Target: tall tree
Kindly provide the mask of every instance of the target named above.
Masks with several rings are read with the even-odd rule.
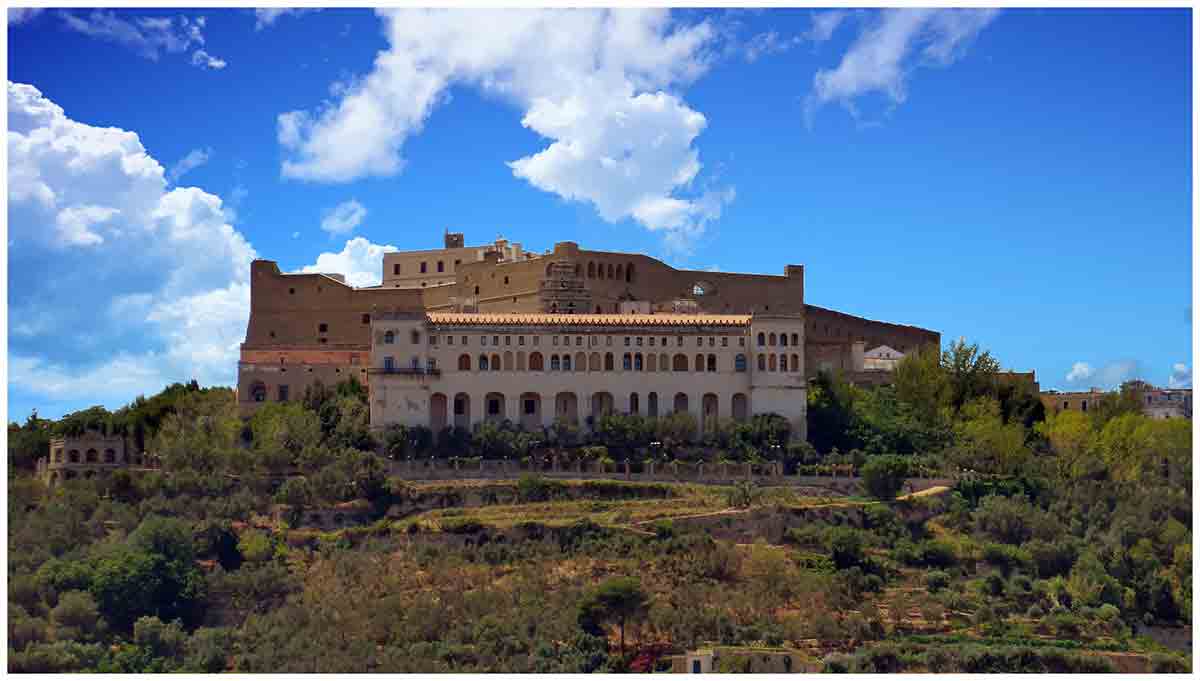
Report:
[[[587,632],[598,636],[602,631],[599,626],[605,622],[618,624],[620,632],[620,650],[623,657],[625,649],[625,632],[626,624],[644,619],[648,611],[649,601],[647,594],[643,591],[639,579],[632,577],[613,577],[605,581],[586,595],[580,604],[578,617],[581,625]]]

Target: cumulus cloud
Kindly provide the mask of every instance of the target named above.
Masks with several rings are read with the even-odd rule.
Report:
[[[1192,387],[1192,371],[1189,365],[1185,363],[1174,363],[1168,381],[1168,387],[1173,388],[1188,388]]]
[[[398,250],[395,246],[374,244],[362,237],[356,237],[347,241],[342,251],[337,253],[325,252],[318,256],[315,264],[306,266],[300,269],[300,273],[335,273],[344,275],[347,284],[357,287],[380,285],[384,254]]]
[[[908,80],[917,68],[929,66],[947,66],[961,57],[975,37],[997,16],[997,9],[893,9],[881,11],[876,19],[863,29],[835,68],[819,70],[814,76],[813,89],[808,99],[807,110],[810,119],[817,108],[831,102],[841,103],[855,118],[860,115],[855,101],[866,94],[877,93],[887,98],[893,107],[906,100]]]
[[[7,13],[9,25],[12,26],[22,24],[32,20],[38,15],[46,10],[43,8],[8,8]]]
[[[335,235],[349,233],[359,226],[367,214],[367,209],[356,200],[352,199],[341,203],[325,213],[320,225],[321,229]]]
[[[833,35],[850,13],[845,10],[828,10],[830,11],[814,12],[812,16],[812,25],[809,31],[804,34],[804,38],[814,42],[824,42],[830,40]]]
[[[143,392],[157,392],[166,382],[196,378],[203,383],[232,383],[249,309],[249,269],[256,252],[224,218],[222,199],[194,187],[170,189],[163,166],[147,153],[136,133],[112,127],[98,127],[74,120],[32,85],[8,83],[10,319],[16,322],[9,338],[10,390],[39,399],[87,399],[115,406]]]
[[[204,69],[219,70],[225,68],[228,63],[224,60],[211,55],[203,49],[198,49],[193,53],[191,63]]]
[[[1140,377],[1143,373],[1139,362],[1131,359],[1124,359],[1111,362],[1098,369],[1086,362],[1078,362],[1074,363],[1071,370],[1066,376],[1066,381],[1076,387],[1099,387],[1111,389],[1118,387],[1124,382]]]
[[[281,174],[292,179],[341,183],[368,176],[391,176],[403,170],[402,145],[420,130],[453,85],[473,86],[522,110],[521,124],[547,140],[546,148],[508,163],[515,176],[567,200],[591,203],[606,222],[632,218],[648,228],[666,232],[668,243],[683,243],[703,231],[705,218],[715,211],[687,193],[702,167],[693,143],[707,123],[703,115],[687,106],[676,92],[707,70],[716,33],[708,21],[685,26],[674,21],[666,10],[532,10],[510,11],[379,10],[390,47],[377,56],[372,72],[359,79],[334,86],[334,101],[312,111],[290,111],[277,116],[277,139],[286,152]]]
[[[297,16],[309,12],[319,11],[319,9],[313,8],[258,8],[254,10],[256,18],[255,30],[261,30],[274,24],[276,20],[283,16],[288,15]]]
[[[171,183],[175,183],[186,173],[208,162],[212,152],[212,148],[201,149],[197,148],[192,150],[173,165],[168,173],[168,178]]]
[[[134,16],[129,13],[96,9],[87,14],[59,11],[64,25],[67,29],[101,40],[118,44],[152,61],[157,61],[162,53],[183,53],[195,46],[203,46],[205,42],[203,31],[207,20],[202,16],[191,19],[185,16],[169,17]],[[193,54],[191,63],[202,68],[224,68],[226,61],[211,56],[201,48]]]

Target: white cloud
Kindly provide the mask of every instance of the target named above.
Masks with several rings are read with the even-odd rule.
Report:
[[[191,63],[204,69],[220,70],[225,68],[228,64],[225,60],[212,56],[203,49],[197,49],[192,56]]]
[[[1190,388],[1192,385],[1192,369],[1185,363],[1174,363],[1168,381],[1168,387],[1173,388]]]
[[[318,256],[315,264],[306,266],[300,269],[300,273],[335,273],[344,275],[347,284],[357,287],[380,285],[384,254],[399,250],[393,245],[375,245],[363,237],[356,237],[347,241],[342,251],[338,253],[323,252]]]
[[[782,53],[803,42],[803,37],[795,36],[788,38],[781,37],[776,31],[772,30],[754,35],[746,44],[744,57],[747,62],[753,63],[763,56]]]
[[[703,115],[687,106],[676,92],[706,71],[717,32],[706,22],[686,26],[673,21],[666,10],[545,10],[497,11],[380,10],[390,47],[378,55],[371,73],[333,88],[335,100],[313,111],[289,111],[278,116],[277,136],[286,153],[281,172],[287,178],[338,183],[368,176],[391,176],[403,169],[402,148],[407,139],[418,132],[453,85],[473,86],[521,109],[521,124],[549,141],[545,149],[508,163],[513,173],[536,187],[569,200],[591,203],[606,222],[633,218],[652,230],[665,230],[668,242],[687,242],[704,231],[702,218],[713,211],[685,195],[702,167],[693,142],[707,124]]]
[[[352,199],[341,203],[325,213],[320,225],[321,229],[335,235],[350,233],[362,222],[367,213],[367,209],[356,200]]]
[[[202,149],[197,148],[192,150],[173,165],[168,173],[168,177],[171,183],[175,183],[186,173],[208,162],[212,153],[212,148]]]
[[[320,11],[316,8],[258,8],[254,10],[256,18],[255,30],[261,30],[274,24],[276,20],[285,15],[290,15],[297,16],[309,12]]]
[[[157,392],[167,382],[195,377],[203,383],[232,383],[249,310],[249,265],[256,254],[241,234],[225,221],[221,198],[194,187],[169,189],[163,166],[147,154],[136,133],[112,127],[96,127],[73,120],[31,85],[8,83],[9,135],[10,315],[17,323],[10,338],[10,388],[49,398],[97,399],[114,406],[143,392]],[[114,358],[113,348],[125,349]]]
[[[858,117],[855,99],[871,93],[881,93],[895,106],[905,101],[908,79],[916,68],[932,65],[947,66],[961,57],[974,37],[996,17],[998,9],[892,9],[881,11],[877,20],[862,31],[834,69],[822,69],[815,74],[807,108],[809,117],[823,104],[839,101],[853,116]]]
[[[1117,388],[1126,381],[1140,377],[1142,372],[1140,363],[1135,360],[1125,359],[1111,362],[1098,369],[1086,362],[1076,362],[1066,377],[1066,382],[1075,384],[1079,387],[1099,387],[1109,389]]]
[[[1077,362],[1072,365],[1072,369],[1066,376],[1067,382],[1076,382],[1086,380],[1095,374],[1095,369],[1085,362]]]
[[[64,11],[59,12],[65,26],[69,29],[97,39],[119,44],[152,61],[157,61],[161,53],[182,53],[194,46],[202,46],[206,43],[202,32],[207,20],[202,16],[192,19],[185,16],[166,17],[133,16],[126,12],[116,12],[96,9],[85,15]],[[213,57],[203,50],[198,50],[193,54],[192,63],[203,68],[223,68],[226,64],[223,60]]]
[[[814,12],[812,18],[812,26],[809,31],[804,34],[805,38],[814,42],[824,42],[830,40],[837,29],[847,17],[849,13],[844,10],[828,10],[830,11]]]
[[[8,8],[7,14],[9,25],[12,26],[22,24],[30,21],[38,15],[46,10],[43,8]]]

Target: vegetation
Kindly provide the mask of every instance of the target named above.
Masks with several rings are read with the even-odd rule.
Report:
[[[666,656],[704,645],[803,650],[830,672],[1091,672],[1111,670],[1132,654],[1150,671],[1190,671],[1190,656],[1165,650],[1144,633],[1191,622],[1191,424],[1142,417],[1132,385],[1084,413],[1044,414],[1035,395],[1000,379],[994,357],[960,342],[943,352],[923,350],[901,361],[894,385],[864,391],[826,374],[811,386],[809,443],[790,443],[787,421],[766,415],[700,432],[689,417],[604,416],[585,432],[564,423],[532,433],[505,422],[467,431],[393,427],[375,435],[367,426],[366,391],[357,383],[313,387],[297,402],[266,405],[245,423],[237,417],[231,391],[179,384],[111,413],[97,406],[53,421],[35,415],[9,426],[9,670],[15,672],[599,672],[663,669]],[[550,479],[531,472],[509,481],[405,482],[388,474],[395,462],[413,458],[505,457],[530,462],[546,456],[643,470],[649,465],[781,462],[789,472],[816,471],[833,464],[854,466],[870,499],[741,483],[725,486]],[[92,428],[123,435],[161,460],[161,469],[74,480],[47,490],[32,474],[53,435]],[[310,526],[308,512],[337,505],[364,510],[366,522],[330,532]],[[935,474],[955,479],[949,490],[904,495],[906,479]],[[747,659],[729,659],[723,669],[756,671]]]

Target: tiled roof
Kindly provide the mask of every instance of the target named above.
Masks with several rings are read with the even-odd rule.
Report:
[[[751,323],[751,315],[649,314],[562,314],[540,313],[443,313],[431,312],[426,315],[431,324],[462,325],[506,325],[579,326],[728,326],[732,327],[747,326]]]

